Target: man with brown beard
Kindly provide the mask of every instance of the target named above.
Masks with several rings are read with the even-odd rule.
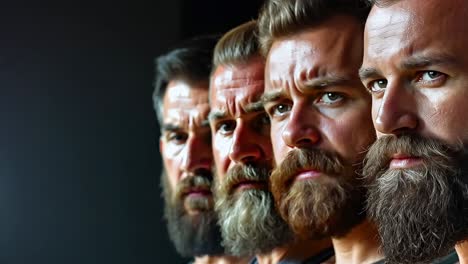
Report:
[[[264,106],[271,120],[271,137],[277,166],[271,174],[271,187],[279,212],[297,235],[308,238],[332,237],[336,262],[349,264],[380,263],[383,257],[378,249],[380,245],[375,227],[367,220],[364,212],[365,190],[358,174],[366,150],[375,139],[370,112],[371,97],[359,80],[358,72],[362,59],[364,21],[369,10],[364,2],[345,0],[271,0],[266,3],[259,16],[260,41],[266,58]]]
[[[268,182],[273,160],[270,136],[270,124],[260,99],[264,89],[264,59],[260,56],[256,36],[256,22],[251,21],[231,30],[223,36],[216,46],[214,54],[214,70],[211,76],[210,89],[210,122],[212,134],[214,157],[217,171],[216,186],[216,210],[219,216],[224,245],[230,253],[238,256],[257,255],[251,263],[321,263],[333,254],[328,238],[316,241],[295,239],[287,225],[276,212],[273,198],[268,188]]]
[[[378,139],[368,152],[364,173],[370,185],[368,201],[368,212],[378,226],[384,249],[390,263],[427,263],[435,258],[446,254],[455,247],[461,263],[468,263],[468,244],[462,242],[468,238],[468,159],[466,145],[468,138],[468,123],[463,120],[468,111],[468,54],[466,50],[468,43],[468,28],[465,20],[468,13],[468,2],[463,0],[426,1],[413,0],[395,1],[378,1],[372,10],[366,23],[364,43],[364,57],[360,75],[362,82],[372,94],[372,115]]]
[[[211,70],[212,51],[217,40],[215,37],[202,37],[188,42],[164,55],[157,58],[155,89],[153,96],[154,106],[161,129],[160,148],[164,165],[164,172],[161,178],[162,186],[165,202],[165,216],[170,237],[179,253],[185,257],[195,257],[194,263],[242,263],[241,259],[224,255],[219,229],[216,223],[217,219],[213,209],[214,204],[211,190],[213,161],[211,145],[211,133],[207,119],[210,110],[208,100],[209,74]]]

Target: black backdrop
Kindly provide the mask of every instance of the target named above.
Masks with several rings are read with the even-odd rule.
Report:
[[[183,261],[177,256],[168,239],[162,217],[162,201],[159,194],[160,157],[157,148],[157,128],[151,104],[153,69],[152,59],[178,40],[202,33],[222,32],[248,19],[256,17],[261,0],[224,2],[220,1],[155,1],[149,2],[136,1],[118,2],[103,2],[65,1],[54,3],[46,1],[14,2],[1,1],[0,22],[0,263],[179,263]]]

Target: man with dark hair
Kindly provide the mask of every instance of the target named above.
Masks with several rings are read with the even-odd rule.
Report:
[[[210,122],[212,134],[214,157],[217,171],[216,186],[216,204],[215,209],[218,213],[224,245],[230,253],[238,256],[257,255],[251,263],[322,263],[333,255],[328,237],[317,241],[297,239],[291,232],[287,225],[276,212],[273,198],[268,187],[269,177],[273,160],[268,116],[264,112],[261,100],[264,88],[264,59],[260,56],[256,35],[256,21],[251,21],[237,27],[224,35],[216,46],[214,54],[214,67],[210,83]]]
[[[468,159],[466,145],[468,141],[468,123],[462,120],[468,111],[468,54],[466,50],[468,43],[468,29],[465,18],[468,13],[468,2],[461,0],[389,1],[376,1],[366,23],[364,42],[364,57],[360,75],[362,82],[372,94],[372,116],[378,139],[368,152],[364,172],[370,185],[367,206],[370,217],[376,222],[389,263],[427,263],[450,252],[454,246],[462,263],[468,263],[468,243],[464,242],[468,237]],[[444,263],[455,263],[457,258],[453,257]]]
[[[271,176],[271,189],[281,215],[297,235],[308,238],[332,237],[337,264],[358,264],[380,263],[383,257],[379,251],[380,243],[375,226],[367,219],[364,211],[365,199],[365,188],[358,173],[367,148],[376,139],[370,114],[371,97],[359,80],[358,72],[362,59],[364,21],[368,12],[367,4],[359,1],[343,0],[272,0],[266,2],[259,16],[259,36],[266,59],[264,106],[271,120],[271,137],[276,164]]]
[[[165,216],[170,237],[179,253],[185,257],[195,257],[194,263],[241,263],[241,259],[224,255],[224,248],[220,245],[221,239],[216,216],[213,209],[214,204],[212,195],[213,167],[213,159],[211,145],[211,134],[207,119],[210,110],[208,100],[209,75],[211,70],[212,51],[217,40],[215,37],[203,37],[186,43],[164,55],[157,58],[156,63],[156,73],[155,90],[153,96],[154,107],[156,112],[161,130],[160,149],[164,165],[164,172],[161,177],[162,187],[165,204]]]

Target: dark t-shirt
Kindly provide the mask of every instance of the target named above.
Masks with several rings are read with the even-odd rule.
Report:
[[[334,254],[333,248],[329,248],[325,250],[324,250],[313,256],[307,259],[302,261],[292,260],[284,259],[286,260],[282,260],[277,264],[320,264],[325,261],[332,257]],[[258,264],[257,258],[255,257],[254,257],[249,264]]]
[[[459,262],[458,256],[455,251],[450,252],[448,255],[437,259],[432,262],[432,264],[455,264]],[[375,264],[383,264],[385,263],[385,259],[383,259],[381,260],[374,263]]]

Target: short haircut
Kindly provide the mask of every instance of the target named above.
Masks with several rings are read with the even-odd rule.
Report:
[[[259,40],[261,47],[261,52],[265,57],[268,53],[272,44],[276,39],[294,34],[308,28],[316,26],[335,15],[348,15],[354,17],[364,25],[371,5],[368,1],[364,0],[267,0],[261,9],[258,20],[259,34]]]
[[[194,38],[182,43],[177,47],[155,59],[155,74],[153,98],[153,104],[159,124],[162,128],[163,120],[163,100],[168,83],[173,80],[182,80],[190,83],[194,83],[203,81],[208,83],[212,65],[212,57],[214,48],[219,38],[219,36],[205,36]]]
[[[383,7],[390,6],[396,3],[402,1],[400,0],[367,0],[367,2],[371,5],[375,5],[379,7]]]
[[[257,34],[258,30],[256,21],[252,20],[236,27],[225,34],[224,34],[215,47],[213,58],[213,72],[219,65],[229,65],[237,63],[244,63],[252,58],[260,55],[259,46],[257,38]]]

